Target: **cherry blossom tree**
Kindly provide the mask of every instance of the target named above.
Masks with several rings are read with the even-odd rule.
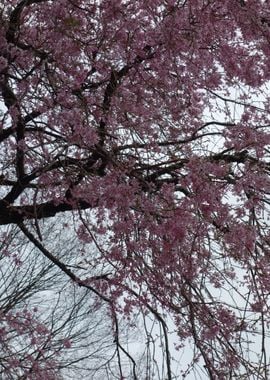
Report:
[[[124,315],[129,323],[139,313],[145,321],[155,319],[160,326],[160,338],[163,346],[164,374],[149,369],[156,360],[150,353],[144,378],[187,378],[198,373],[208,379],[269,379],[269,354],[266,347],[269,333],[270,254],[269,215],[270,190],[269,173],[269,108],[268,83],[270,72],[270,18],[268,1],[258,0],[151,0],[147,1],[113,0],[2,0],[0,15],[0,79],[2,107],[0,136],[1,156],[1,178],[0,225],[16,225],[25,236],[69,281],[106,306],[114,336],[118,361],[118,379],[127,377],[121,363],[124,357],[133,365],[129,378],[138,379],[137,364],[119,338],[119,316]],[[88,276],[71,266],[68,257],[55,255],[53,246],[44,239],[44,221],[60,216],[64,226],[75,235],[79,244],[94,248],[81,250],[78,259],[88,266]],[[180,363],[175,370],[173,364],[188,345],[192,346],[189,363]],[[146,331],[147,348],[151,339],[147,326]]]

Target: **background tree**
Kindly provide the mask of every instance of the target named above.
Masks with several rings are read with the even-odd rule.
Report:
[[[19,232],[17,228],[11,227],[6,233],[6,239],[2,241],[0,262],[1,266],[0,299],[1,320],[0,337],[1,341],[0,350],[0,369],[1,379],[73,379],[77,376],[81,379],[87,378],[98,379],[105,378],[116,366],[114,338],[111,333],[109,320],[106,316],[106,309],[101,305],[97,305],[89,295],[87,289],[81,289],[72,283],[68,282],[62,272],[57,271],[56,267],[34,249]],[[53,245],[54,253],[57,257],[65,256],[74,267],[76,263],[76,253],[80,248],[77,242],[72,241],[73,237],[69,238],[65,230],[61,229],[61,224],[55,225],[49,224],[43,230],[48,245]],[[82,265],[76,267],[83,272],[85,270]]]
[[[121,363],[123,355],[129,359],[133,367],[131,376],[138,379],[136,363],[119,341],[118,317],[122,312],[129,318],[137,313],[154,316],[161,328],[167,379],[173,379],[172,356],[169,327],[177,334],[177,349],[183,349],[190,341],[194,346],[189,367],[177,369],[176,377],[194,376],[199,367],[208,379],[269,378],[269,361],[267,351],[269,312],[269,235],[268,220],[270,186],[269,181],[269,100],[268,96],[270,17],[267,1],[241,0],[206,1],[202,0],[156,1],[25,0],[21,1],[4,0],[1,5],[0,80],[3,108],[1,119],[1,182],[0,225],[16,224],[34,246],[79,287],[83,288],[106,305],[111,318],[117,350],[120,378],[125,376]],[[69,257],[56,257],[53,245],[48,246],[43,236],[43,220],[61,213],[79,241],[93,243],[96,252],[80,252],[88,267],[89,276],[83,275],[79,269],[70,267]],[[154,376],[148,372],[146,378]]]

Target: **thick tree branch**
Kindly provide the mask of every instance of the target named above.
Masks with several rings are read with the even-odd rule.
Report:
[[[56,203],[52,201],[47,202],[35,205],[16,206],[12,206],[3,201],[0,202],[0,225],[15,224],[19,224],[25,220],[38,219],[48,218],[53,217],[59,213],[67,211],[71,211],[78,208],[82,210],[90,209],[98,205],[93,205],[87,202],[78,200],[76,202],[76,206],[69,203],[62,202],[56,205]]]

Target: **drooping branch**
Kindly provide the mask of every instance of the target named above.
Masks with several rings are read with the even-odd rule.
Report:
[[[64,264],[61,260],[57,258],[43,246],[41,242],[35,238],[35,237],[27,227],[21,222],[22,223],[18,223],[18,225],[21,230],[24,234],[41,252],[48,259],[63,272],[75,283],[80,287],[84,287],[88,289],[95,294],[101,299],[106,302],[111,303],[110,299],[103,295],[97,290],[95,288],[88,284],[83,281],[70,270],[67,265]],[[101,278],[104,279],[104,277]]]

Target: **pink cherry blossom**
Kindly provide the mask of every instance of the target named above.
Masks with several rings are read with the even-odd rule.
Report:
[[[247,378],[251,376],[266,376],[269,365],[263,355],[255,363],[247,358],[248,340],[245,336],[255,329],[253,315],[258,321],[256,333],[265,345],[265,323],[269,328],[269,221],[270,189],[269,134],[270,18],[268,1],[240,0],[207,1],[201,0],[172,1],[158,0],[145,1],[35,0],[2,0],[0,19],[0,136],[1,152],[0,175],[0,222],[2,226],[15,224],[29,241],[77,286],[87,288],[92,295],[106,304],[112,323],[119,361],[123,353],[132,361],[118,341],[116,320],[121,313],[129,320],[137,313],[143,318],[150,315],[161,324],[166,362],[166,378],[173,380],[167,319],[172,320],[179,340],[174,345],[183,348],[189,338],[194,346],[190,367],[196,371],[196,363],[201,363],[209,379]],[[37,309],[1,314],[0,340],[7,342],[12,329],[42,354],[42,344],[50,339],[50,333],[36,315]],[[78,246],[73,256],[84,265],[85,275],[76,266],[54,256],[52,248],[43,241],[43,220],[62,215],[63,226],[71,226]],[[20,361],[13,360],[6,367],[7,372],[15,368],[22,378],[53,379],[58,376],[53,370],[54,352],[52,363],[34,364],[31,371],[25,372]],[[10,246],[1,253],[20,266],[20,252]],[[72,348],[72,338],[63,339],[64,348]],[[3,227],[3,241],[9,238]],[[120,365],[119,378],[125,378]],[[243,305],[234,300],[241,297]]]

